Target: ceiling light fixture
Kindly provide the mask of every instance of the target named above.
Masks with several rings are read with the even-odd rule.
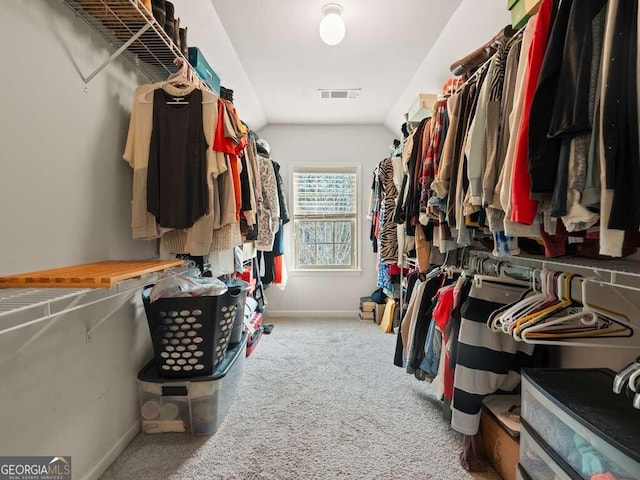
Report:
[[[319,30],[320,36],[323,42],[331,46],[339,44],[345,38],[346,28],[342,15],[343,10],[341,6],[336,4],[328,4],[321,9],[323,17],[321,21]]]

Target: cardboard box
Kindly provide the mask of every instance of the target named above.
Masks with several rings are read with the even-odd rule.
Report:
[[[385,305],[376,304],[375,313],[375,320],[378,326],[381,324],[385,308]]]
[[[488,460],[500,476],[505,480],[516,480],[516,472],[519,459],[519,439],[512,436],[508,431],[488,409],[484,406],[481,416],[480,430]]]
[[[433,111],[433,107],[437,100],[437,94],[419,94],[417,100],[412,105],[408,111],[407,116],[409,122],[418,123],[424,119],[431,116]]]
[[[368,312],[372,312],[375,310],[376,306],[375,302],[362,302],[360,305],[360,310],[363,311]]]

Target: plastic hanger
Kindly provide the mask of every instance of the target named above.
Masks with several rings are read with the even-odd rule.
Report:
[[[191,71],[189,67],[183,66],[180,70],[163,81],[149,85],[153,88],[143,94],[141,98],[141,103],[153,103],[153,92],[157,89],[170,85],[185,92],[184,95],[186,95],[197,88],[201,90],[203,95],[202,104],[209,104],[216,103],[217,105],[218,98],[214,93],[202,88],[194,82],[188,79]],[[167,102],[167,104],[184,104],[184,101],[176,100],[173,102]]]
[[[640,371],[640,355],[635,361],[630,363],[621,370],[619,372],[614,379],[613,388],[614,393],[619,394],[623,391],[625,384],[627,384],[630,379],[632,374],[636,371]]]
[[[491,313],[487,321],[487,325],[490,330],[495,333],[502,333],[502,328],[503,314],[515,305],[527,299],[530,294],[533,293],[533,289],[526,289],[522,294],[518,300],[514,303],[503,306]]]
[[[509,333],[508,327],[519,318],[530,314],[548,306],[557,299],[548,286],[551,281],[555,272],[549,271],[543,271],[541,274],[541,293],[528,297],[519,302],[514,304],[499,317],[500,329],[505,333]],[[498,322],[496,322],[496,329],[498,326]]]
[[[583,279],[582,288],[583,307],[582,311],[563,317],[550,320],[524,329],[520,335],[522,341],[532,344],[559,345],[566,345],[592,347],[597,346],[601,347],[626,349],[631,348],[637,349],[637,345],[619,345],[607,343],[588,342],[590,343],[569,341],[575,339],[585,339],[628,338],[633,336],[635,327],[625,315],[591,304],[587,300],[587,284],[592,281],[597,280],[596,276]],[[567,322],[579,322],[572,325]]]
[[[575,275],[567,273],[562,273],[554,272],[555,278],[549,285],[549,290],[555,297],[547,303],[542,305],[534,311],[519,318],[509,326],[509,332],[516,340],[521,341],[520,334],[523,329],[529,326],[535,325],[575,304],[571,297],[571,282]]]
[[[523,329],[536,324],[575,304],[571,297],[571,280],[577,276],[572,273],[563,273],[559,274],[556,284],[557,286],[557,301],[542,309],[520,318],[515,322],[509,325],[509,331],[516,340],[521,341],[522,339],[520,335]]]
[[[508,327],[520,317],[527,315],[533,312],[550,305],[553,301],[557,299],[550,290],[549,285],[555,272],[545,270],[540,273],[541,283],[541,289],[539,293],[529,296],[523,297],[521,301],[513,303],[500,314],[492,319],[491,330],[495,332],[500,332],[509,333]],[[532,288],[531,292],[535,292],[534,282],[532,280]]]

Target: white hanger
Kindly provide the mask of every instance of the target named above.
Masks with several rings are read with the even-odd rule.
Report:
[[[526,327],[538,325],[543,322],[548,318],[552,317],[557,313],[571,306],[573,302],[571,295],[571,283],[575,275],[567,272],[561,272],[556,279],[556,286],[557,295],[550,291],[550,304],[533,311],[529,315],[533,316],[523,324],[522,323],[527,315],[523,315],[509,326],[509,332],[516,341],[522,341],[521,333]],[[548,283],[550,288],[552,288],[553,283],[552,279]]]
[[[609,311],[605,312],[590,304],[586,301],[587,295],[587,291],[586,287],[588,283],[599,279],[596,277],[589,277],[584,279],[581,287],[583,307],[582,311],[574,314],[540,323],[523,329],[520,335],[521,340],[530,344],[558,345],[563,346],[602,347],[606,348],[627,349],[638,349],[638,345],[619,345],[606,342],[585,342],[573,341],[573,339],[557,340],[529,338],[531,333],[539,332],[554,326],[564,324],[569,320],[579,319],[582,325],[587,326],[596,325],[599,320],[599,314],[610,317],[614,313]],[[614,319],[614,323],[625,327],[631,331],[631,336],[634,333],[635,325],[619,316]],[[603,339],[607,338],[606,336],[598,337],[587,337],[593,339],[601,338]]]
[[[523,316],[533,312],[537,308],[545,303],[549,302],[554,297],[550,292],[548,285],[551,276],[553,276],[553,272],[544,269],[540,274],[541,278],[541,292],[529,297],[527,297],[518,302],[514,303],[500,314],[492,318],[489,327],[493,332],[498,332],[509,333],[508,326],[514,321],[517,316]],[[535,287],[532,291],[536,292]]]
[[[512,334],[512,326],[517,320],[538,310],[545,305],[554,301],[558,301],[558,297],[553,292],[552,285],[555,272],[547,270],[541,273],[541,293],[525,299],[514,305],[500,317],[501,329],[503,333]],[[496,327],[499,325],[496,321]]]
[[[217,103],[218,97],[214,93],[202,88],[195,83],[187,79],[191,71],[190,67],[183,66],[179,71],[169,76],[166,80],[149,85],[150,90],[144,93],[139,99],[140,103],[144,103],[148,104],[153,103],[153,96],[151,95],[156,89],[161,88],[167,85],[171,85],[177,88],[182,83],[186,95],[198,87],[202,92],[202,104],[208,104]],[[174,102],[167,102],[167,104],[184,104],[185,102],[177,100]]]

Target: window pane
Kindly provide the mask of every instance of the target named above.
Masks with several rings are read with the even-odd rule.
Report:
[[[333,243],[333,222],[317,222],[316,239],[317,243]]]
[[[356,267],[357,255],[356,222],[359,200],[357,196],[357,167],[338,166],[334,167],[316,165],[307,167],[301,166],[293,170],[294,193],[293,214],[296,234],[294,239],[296,256],[295,264],[298,268],[321,269],[350,269]]]
[[[335,264],[337,265],[346,266],[351,265],[352,261],[352,248],[351,243],[347,244],[335,244]]]
[[[316,222],[298,222],[298,227],[297,238],[300,243],[304,244],[315,243],[316,241],[316,233],[315,235],[316,227]]]
[[[332,265],[336,265],[334,258],[334,248],[332,244],[327,245],[323,244],[319,244],[321,245],[317,245],[317,265],[321,265],[325,266]]]
[[[351,244],[352,240],[352,222],[336,222],[334,230],[335,231],[334,242],[339,243],[347,243]]]
[[[352,173],[294,173],[294,210],[296,215],[309,215],[352,214],[357,213],[356,182],[356,175]]]
[[[315,244],[299,244],[299,253],[298,264],[302,266],[308,266],[316,264],[316,251]]]

